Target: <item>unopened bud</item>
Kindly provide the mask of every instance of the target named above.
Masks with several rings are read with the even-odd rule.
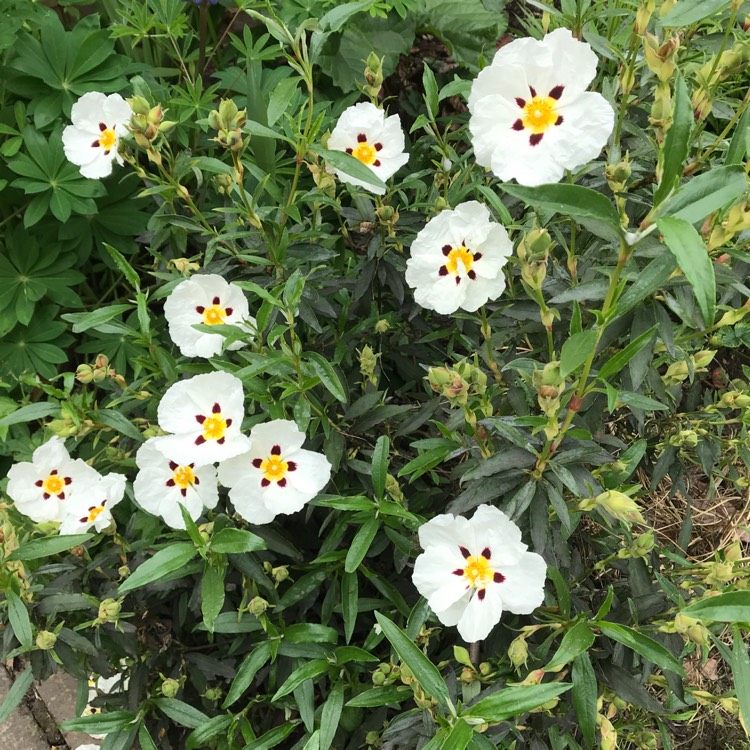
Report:
[[[250,600],[247,608],[250,613],[257,617],[259,617],[265,613],[268,608],[268,603],[264,598],[257,596]]]
[[[145,98],[136,95],[125,100],[130,106],[132,111],[136,115],[146,116],[149,112],[150,106],[148,102]]]
[[[92,382],[94,378],[94,374],[93,369],[90,364],[82,364],[77,367],[76,372],[76,380],[84,384],[87,384]]]
[[[616,519],[629,523],[634,523],[645,524],[640,508],[634,499],[624,493],[614,490],[608,490],[597,496],[595,500],[596,504],[603,508]]]
[[[98,612],[98,617],[101,621],[106,622],[116,621],[118,618],[121,611],[121,603],[113,599],[109,598],[102,601],[100,604]]]
[[[171,678],[167,678],[162,681],[160,689],[163,696],[169,698],[175,698],[180,689],[180,683],[178,680]]]
[[[37,634],[36,641],[36,646],[41,650],[52,650],[57,640],[57,635],[51,631],[43,630]]]
[[[272,568],[271,574],[273,578],[276,583],[281,583],[289,578],[289,573],[288,566],[284,565]]]
[[[523,636],[519,636],[512,641],[508,650],[508,656],[514,667],[518,668],[521,666],[525,666],[528,660],[529,650],[525,639]]]

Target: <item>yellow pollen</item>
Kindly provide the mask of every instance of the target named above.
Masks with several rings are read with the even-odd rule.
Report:
[[[88,517],[88,521],[91,522],[95,520],[102,513],[104,509],[103,505],[92,508],[89,512]]]
[[[458,262],[461,261],[467,274],[472,269],[473,261],[473,255],[471,251],[463,245],[450,250],[445,265],[448,272],[459,276],[459,271]]]
[[[471,556],[466,559],[463,575],[470,585],[483,588],[488,583],[492,581],[493,573],[488,559],[481,555],[477,556]]]
[[[551,97],[542,97],[536,96],[527,102],[523,108],[523,112],[522,121],[524,128],[530,130],[532,134],[541,134],[556,123],[558,116],[556,109],[557,101]]]
[[[175,484],[181,489],[186,489],[194,483],[195,479],[195,475],[192,467],[188,465],[184,466],[178,466],[173,473],[173,479]]]
[[[215,325],[222,324],[227,315],[226,311],[219,305],[215,304],[210,307],[207,307],[202,314],[203,318],[203,323],[207,325]]]
[[[374,146],[366,142],[361,142],[353,149],[352,154],[353,156],[363,163],[369,166],[374,164],[377,159],[377,152]]]
[[[203,436],[204,440],[219,440],[224,437],[225,432],[227,428],[227,423],[220,413],[216,413],[206,417],[203,423]]]
[[[110,150],[115,146],[116,142],[116,135],[114,129],[108,128],[101,132],[99,140],[99,145],[106,150]]]
[[[264,479],[277,482],[281,479],[283,479],[288,469],[288,463],[279,456],[275,455],[271,455],[267,459],[263,460],[260,467],[264,474]]]
[[[63,479],[58,475],[54,474],[50,474],[44,481],[42,486],[45,492],[51,495],[57,495],[63,492],[65,484]]]

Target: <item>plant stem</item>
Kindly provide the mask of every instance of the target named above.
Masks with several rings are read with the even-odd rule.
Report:
[[[481,308],[481,316],[482,320],[481,327],[482,334],[486,343],[487,356],[488,364],[495,380],[500,385],[505,385],[505,383],[497,363],[494,357],[491,340],[491,329],[484,304]]]

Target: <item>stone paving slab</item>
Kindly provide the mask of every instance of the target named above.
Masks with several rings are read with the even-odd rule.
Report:
[[[76,679],[63,672],[58,672],[43,682],[36,685],[37,691],[49,712],[58,724],[63,721],[76,718],[75,707],[76,702],[77,684]],[[86,734],[71,732],[63,732],[66,741],[70,748],[74,750],[80,746],[88,744],[99,745],[101,741],[95,740]],[[5,747],[0,743],[0,748]]]
[[[26,706],[22,702],[5,722],[0,725],[0,748],[11,750],[50,750],[50,746],[47,741],[44,734]],[[12,681],[5,668],[0,664],[0,700],[4,699],[12,685]]]

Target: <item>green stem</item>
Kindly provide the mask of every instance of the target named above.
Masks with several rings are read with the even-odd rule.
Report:
[[[488,364],[495,380],[500,385],[504,387],[505,383],[498,365],[494,357],[491,340],[491,329],[485,306],[481,306],[481,320],[482,318],[481,328],[482,334],[485,340]]]
[[[621,99],[614,130],[609,162],[612,163],[620,159],[620,146],[621,132],[628,104],[628,100],[630,92],[625,93],[624,90],[621,95]],[[636,54],[640,43],[640,36],[633,32],[631,36],[624,74],[624,80],[629,80],[633,71],[636,58]]]

